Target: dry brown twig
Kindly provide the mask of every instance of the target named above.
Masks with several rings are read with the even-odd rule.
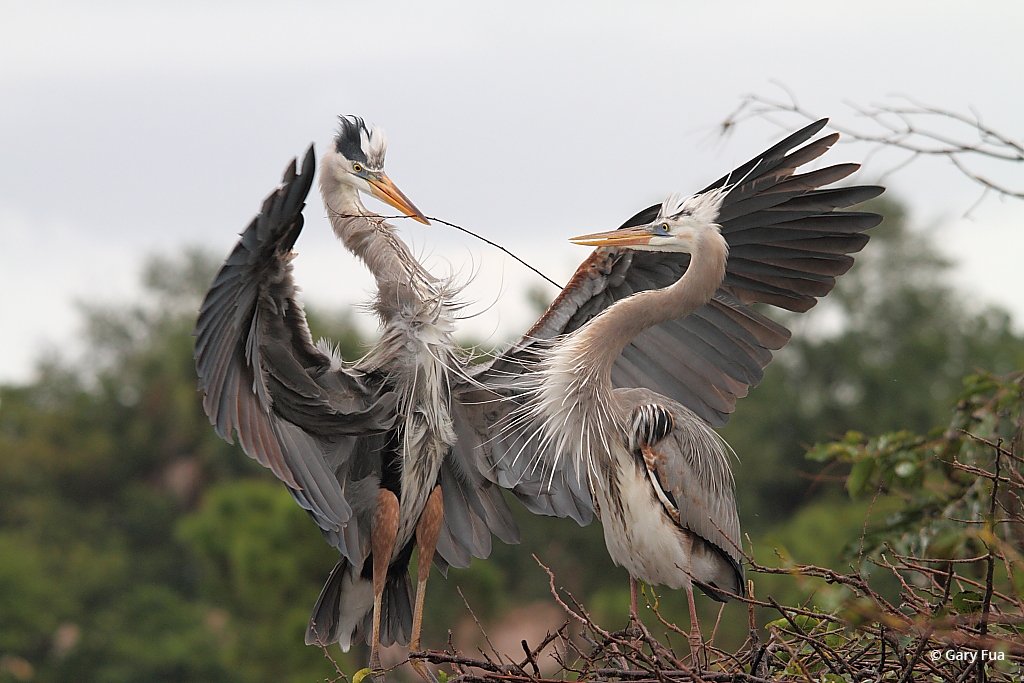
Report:
[[[695,661],[690,653],[678,654],[671,645],[671,634],[687,634],[662,613],[656,593],[644,591],[649,609],[666,632],[659,640],[645,624],[630,623],[616,630],[597,623],[581,602],[558,585],[554,571],[536,560],[547,577],[551,597],[568,619],[557,632],[548,634],[536,648],[521,642],[525,655],[521,662],[504,663],[465,656],[453,651],[416,653],[412,656],[453,667],[453,680],[545,683],[561,680],[578,680],[675,683],[738,681],[745,683],[871,681],[1009,682],[1019,680],[1024,657],[1024,600],[1013,578],[1024,561],[1012,530],[1024,524],[1024,461],[1020,458],[1024,416],[1008,415],[1001,405],[1009,394],[1002,393],[983,404],[975,403],[958,408],[961,415],[994,415],[1017,426],[1010,440],[968,428],[947,430],[945,436],[913,443],[935,455],[954,479],[964,480],[964,491],[951,493],[950,504],[943,509],[944,523],[958,525],[965,539],[975,541],[958,555],[938,557],[903,551],[885,541],[867,553],[863,528],[853,567],[843,570],[785,561],[781,556],[777,567],[745,559],[751,575],[774,575],[797,583],[811,595],[832,586],[846,596],[838,609],[820,610],[812,604],[786,605],[768,593],[756,594],[752,580],[747,595],[732,598],[747,605],[749,634],[739,648],[719,648],[711,637],[706,644],[706,661]],[[1004,385],[1024,397],[1023,375],[1009,378]],[[891,585],[883,590],[872,583],[887,575]]]
[[[924,158],[944,158],[962,176],[981,189],[980,195],[965,213],[968,217],[992,192],[1001,198],[1024,199],[1024,188],[1019,179],[1003,179],[1007,173],[1000,167],[1005,164],[1016,165],[1024,163],[1024,143],[991,126],[973,109],[967,114],[920,102],[908,96],[895,96],[891,102],[864,106],[852,103],[846,103],[861,123],[858,127],[831,122],[832,128],[843,135],[846,142],[855,141],[873,146],[864,163],[883,150],[893,150],[903,154],[904,158],[891,166],[879,175],[879,181]],[[780,115],[795,115],[810,120],[821,118],[800,103],[794,92],[781,83],[774,82],[784,95],[780,99],[753,93],[744,96],[739,106],[729,114],[721,124],[721,132],[728,133],[739,123],[751,119],[764,119],[788,130],[792,126],[780,120]],[[1000,177],[985,174],[978,170],[979,165],[991,166]]]

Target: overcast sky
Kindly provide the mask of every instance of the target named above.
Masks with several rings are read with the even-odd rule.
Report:
[[[565,241],[571,234],[608,228],[672,191],[693,192],[778,139],[782,132],[767,123],[748,123],[722,141],[715,128],[748,92],[779,96],[772,80],[784,81],[809,109],[848,124],[855,121],[845,101],[868,105],[899,92],[958,112],[976,108],[992,126],[1021,138],[1024,3],[857,2],[829,15],[826,3],[542,2],[487,3],[59,2],[4,3],[0,37],[0,255],[0,381],[25,381],[39,352],[57,347],[74,353],[79,324],[74,301],[125,303],[137,295],[139,269],[147,256],[198,244],[225,256],[291,158],[331,138],[337,113],[359,113],[389,134],[388,172],[423,212],[473,228],[518,253],[562,283],[587,252]],[[887,179],[891,194],[909,202],[914,219],[958,263],[957,282],[1024,319],[1020,259],[1024,249],[1024,203],[989,200],[964,219],[978,193],[946,164],[923,161]],[[431,267],[478,273],[468,294],[483,313],[466,326],[474,335],[505,338],[531,322],[522,291],[542,280],[485,246],[443,227],[407,226],[402,234],[431,258]],[[313,196],[298,249],[297,277],[308,302],[335,309],[366,299],[372,281],[330,233],[319,198]],[[873,157],[857,179],[868,183],[894,164],[892,157]],[[829,153],[831,161],[861,161],[868,150],[847,145]],[[987,170],[1024,186],[1020,168]]]

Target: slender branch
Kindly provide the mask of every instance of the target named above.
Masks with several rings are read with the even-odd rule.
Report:
[[[980,196],[967,211],[967,216],[991,193],[1014,199],[1024,199],[1024,188],[982,174],[971,167],[970,160],[984,160],[1013,164],[1024,164],[1024,142],[1011,137],[986,124],[976,112],[966,114],[950,109],[924,104],[906,96],[898,96],[894,101],[866,106],[846,102],[856,117],[863,120],[865,126],[855,127],[833,122],[832,127],[843,135],[845,142],[860,142],[873,146],[865,163],[881,150],[892,149],[907,152],[909,156],[878,175],[885,178],[924,158],[945,157],[962,176],[981,188]],[[762,119],[788,129],[790,124],[779,120],[778,115],[792,114],[809,120],[817,120],[820,116],[801,105],[793,91],[780,83],[774,82],[784,95],[781,99],[757,94],[747,94],[721,124],[722,133],[730,131],[739,123],[751,119]],[[935,124],[951,129],[949,133],[935,128]]]
[[[469,235],[499,250],[515,260],[539,276],[550,284],[561,290],[563,286],[559,284],[536,268],[514,253],[501,245],[460,225],[436,217],[426,216],[427,220],[453,228]],[[362,215],[344,214],[329,208],[330,215],[339,218],[362,218]],[[401,215],[379,216],[374,217],[384,220],[406,219],[411,217],[400,214]]]

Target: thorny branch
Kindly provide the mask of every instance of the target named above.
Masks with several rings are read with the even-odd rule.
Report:
[[[933,681],[958,682],[979,671],[980,680],[1011,681],[1024,659],[1024,645],[1017,634],[1024,621],[1019,601],[993,590],[987,593],[988,602],[981,614],[934,616],[927,614],[906,614],[906,604],[926,602],[916,581],[902,580],[903,602],[887,602],[857,574],[845,575],[827,568],[808,565],[775,568],[750,563],[754,573],[783,573],[799,579],[833,581],[852,588],[856,594],[848,610],[829,613],[810,608],[784,606],[771,596],[765,600],[735,596],[767,617],[782,616],[767,624],[767,640],[752,636],[734,653],[723,652],[708,642],[711,658],[705,663],[675,653],[641,624],[630,622],[621,630],[610,631],[598,624],[573,596],[557,586],[555,574],[538,560],[548,579],[552,597],[565,612],[568,620],[533,649],[523,640],[524,660],[505,664],[460,654],[453,649],[415,653],[410,656],[438,665],[454,665],[457,674],[448,681],[474,682],[547,683],[572,679],[601,681],[656,682],[686,682],[851,681],[874,680],[915,681],[929,675]],[[949,563],[940,571],[926,565],[935,560],[897,557],[897,564],[890,564],[892,572],[950,573],[950,583],[966,577],[957,572],[971,570],[971,563]],[[937,660],[934,653],[950,651],[1001,653],[1006,658],[1003,669],[993,669],[990,661],[953,662]],[[686,633],[657,613],[658,619],[673,632]],[[998,637],[989,633],[990,626],[1001,633]],[[855,598],[868,598],[864,605]]]

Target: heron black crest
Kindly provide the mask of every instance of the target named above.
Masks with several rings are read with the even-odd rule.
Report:
[[[375,126],[367,126],[363,118],[352,115],[339,116],[339,129],[335,139],[335,147],[338,152],[351,161],[357,161],[374,170],[383,170],[386,150],[386,141],[383,131]]]

